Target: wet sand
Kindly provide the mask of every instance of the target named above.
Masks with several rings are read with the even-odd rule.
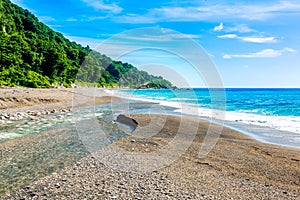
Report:
[[[177,116],[149,115],[130,115],[138,125],[132,135],[121,139],[113,144],[124,152],[141,155],[147,160],[147,155],[158,151],[174,140],[177,135],[181,135],[182,145],[193,137],[193,141],[186,151],[182,152],[178,158],[167,166],[143,173],[134,170],[125,172],[122,168],[113,169],[107,161],[112,160],[118,164],[117,155],[111,154],[107,157],[101,157],[104,152],[94,152],[61,170],[25,186],[2,199],[138,199],[271,199],[300,199],[300,149],[282,147],[258,142],[241,133],[224,128],[216,144],[210,153],[204,158],[199,159],[199,152],[210,124],[206,121],[190,118],[184,118],[188,126],[184,126],[184,129],[179,129],[183,119]],[[42,135],[37,135],[26,138],[27,142],[23,139],[14,140],[2,144],[8,149],[21,149],[30,148],[31,139],[41,140],[46,138]],[[162,157],[167,158],[177,153],[175,149],[171,149]],[[126,170],[128,163],[123,162],[119,166]],[[197,131],[194,139],[193,130]]]

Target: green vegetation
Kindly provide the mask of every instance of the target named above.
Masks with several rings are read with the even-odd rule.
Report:
[[[0,85],[34,87],[49,87],[60,84],[69,87],[76,79],[76,84],[95,85],[102,87],[138,87],[146,83],[153,83],[148,85],[154,88],[166,87],[170,87],[171,83],[161,77],[150,75],[144,71],[140,71],[135,67],[130,64],[112,60],[111,58],[92,50],[88,47],[83,47],[75,42],[71,42],[61,34],[54,31],[44,24],[40,22],[35,16],[28,11],[12,3],[8,0],[0,0]]]

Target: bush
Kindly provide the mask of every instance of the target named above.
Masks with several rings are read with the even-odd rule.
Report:
[[[44,76],[41,75],[36,72],[32,71],[24,71],[21,69],[17,67],[11,67],[7,69],[0,72],[0,85],[13,86],[19,86],[32,87],[36,88],[41,87],[45,88],[46,87],[50,87],[51,85],[48,77]]]

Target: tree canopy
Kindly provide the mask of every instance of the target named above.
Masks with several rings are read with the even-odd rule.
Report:
[[[34,87],[50,87],[54,85],[62,84],[68,87],[76,81],[79,82],[94,83],[101,87],[110,87],[114,86],[129,87],[138,87],[143,84],[151,82],[153,87],[169,87],[173,84],[161,77],[151,75],[144,71],[139,70],[131,64],[116,61],[98,52],[92,50],[88,47],[84,47],[67,39],[60,33],[54,31],[46,25],[41,22],[30,12],[12,3],[8,0],[0,0],[0,85]]]

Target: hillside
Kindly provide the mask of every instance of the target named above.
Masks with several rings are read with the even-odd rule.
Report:
[[[171,83],[161,77],[151,75],[144,71],[140,71],[135,67],[130,64],[119,61],[115,61],[108,57],[98,52],[91,50],[89,46],[85,47],[68,40],[60,33],[54,31],[46,25],[41,22],[32,14],[27,10],[13,4],[8,0],[0,0],[0,85],[34,87],[49,87],[62,84],[68,87],[76,81],[82,82],[95,83],[101,87],[123,86],[132,87],[138,87],[145,83],[150,83],[151,87],[170,87]]]

